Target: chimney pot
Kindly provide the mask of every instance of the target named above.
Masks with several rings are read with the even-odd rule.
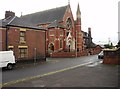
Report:
[[[11,11],[6,11],[5,14],[5,18],[12,17],[16,16],[15,15],[15,13]]]

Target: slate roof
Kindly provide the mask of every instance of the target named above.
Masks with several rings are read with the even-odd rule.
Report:
[[[32,24],[28,22],[21,19],[22,18],[15,17],[15,18],[9,25],[22,27],[25,27],[37,29],[44,29],[41,27],[39,27]]]
[[[88,47],[86,48],[95,48],[97,46],[92,40],[89,44],[90,38],[92,39],[92,37],[90,37],[88,33],[83,31],[82,30],[83,36],[83,38],[87,39],[86,43],[85,41],[85,45]]]
[[[88,33],[83,31],[82,30],[83,36],[84,38],[88,39],[89,37],[88,38]]]
[[[96,46],[96,44],[92,42],[92,43],[88,45],[88,48],[95,48]]]
[[[14,18],[10,16],[9,17],[5,19],[1,19],[0,22],[2,27],[4,27]]]
[[[31,14],[30,14],[20,17],[26,21],[30,22],[35,25],[40,24],[46,23],[50,23],[56,20],[59,21],[61,21],[63,18],[68,5],[66,6],[56,8],[43,11],[38,12]]]
[[[2,27],[9,26],[23,27],[27,28],[40,29],[44,29],[44,28],[36,26],[28,22],[27,22],[16,16],[9,18],[0,20],[0,23],[2,23]]]

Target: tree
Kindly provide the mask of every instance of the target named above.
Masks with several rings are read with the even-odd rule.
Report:
[[[116,47],[120,47],[120,39],[119,41],[116,46]]]

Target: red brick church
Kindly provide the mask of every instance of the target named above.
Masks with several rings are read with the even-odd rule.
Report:
[[[98,46],[92,42],[91,32],[91,28],[88,29],[88,33],[81,30],[81,13],[80,8],[78,3],[78,5],[76,13],[76,20],[74,20],[70,5],[69,3],[68,5],[60,7],[47,10],[34,13],[22,16],[20,18],[16,17],[15,18],[15,13],[8,11],[6,12],[9,12],[5,15],[12,15],[9,17],[12,17],[11,20],[7,20],[8,22],[6,26],[5,27],[9,26],[8,25],[14,27],[14,28],[16,27],[20,29],[23,29],[24,27],[24,30],[20,30],[20,32],[23,32],[28,35],[24,35],[25,42],[23,43],[22,43],[18,41],[22,39],[17,39],[13,37],[14,42],[12,44],[12,41],[7,42],[7,39],[6,42],[8,43],[4,43],[2,46],[4,46],[4,44],[6,44],[6,49],[12,47],[13,50],[13,47],[15,52],[17,50],[17,48],[22,49],[26,49],[22,55],[32,58],[34,58],[34,56],[39,56],[39,54],[44,57],[47,55],[45,55],[46,53],[49,57],[51,54],[58,53],[64,53],[62,54],[71,53],[76,53],[81,56],[81,52],[87,54],[88,51],[94,51],[93,47],[94,48]],[[16,54],[19,58],[20,52],[20,51],[19,50]],[[16,35],[15,33],[14,30],[17,31],[19,31],[15,29],[13,29],[14,35]],[[33,31],[37,32],[39,32],[32,35]],[[34,30],[29,30],[28,32],[28,29],[32,29]],[[71,57],[72,54],[68,54],[71,55],[68,57]],[[86,49],[90,49],[86,51],[85,51]],[[62,57],[63,55],[61,54],[60,56]],[[45,33],[45,35],[41,34],[44,33]],[[5,37],[9,37],[11,36],[7,36]],[[4,23],[4,20],[0,20],[3,21]],[[19,35],[17,35],[17,36],[21,36]],[[17,42],[19,43],[15,43],[16,42]],[[11,28],[10,26],[9,28]],[[43,30],[44,28],[45,30]],[[44,31],[46,30],[46,32]],[[21,37],[17,37],[19,38]],[[17,44],[17,46],[15,45]],[[37,53],[38,51],[38,55]],[[13,23],[15,24],[12,24]],[[38,35],[35,35],[36,34]],[[4,48],[5,50],[5,47]],[[21,47],[23,48],[20,48]]]
[[[60,7],[52,9],[39,12],[31,14],[26,15],[21,17],[21,19],[23,19],[29,22],[31,22],[31,23],[41,27],[41,26],[47,29],[46,38],[46,50],[48,54],[52,52],[59,52],[63,51],[68,52],[75,52],[76,50],[79,51],[84,49],[83,38],[83,34],[81,30],[81,14],[79,6],[79,4],[78,4],[76,16],[76,21],[74,20],[70,5],[69,3],[67,6]]]

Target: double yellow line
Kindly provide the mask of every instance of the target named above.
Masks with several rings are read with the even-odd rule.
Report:
[[[56,71],[50,72],[40,75],[29,77],[28,77],[21,79],[8,82],[1,84],[0,83],[0,87],[8,86],[14,84],[27,81],[30,80],[37,79],[38,78],[42,78],[42,77],[54,74],[66,71],[71,69],[75,69],[75,68],[79,67],[93,63],[91,62],[87,62],[89,63],[85,63],[78,65],[74,66],[62,69]]]

